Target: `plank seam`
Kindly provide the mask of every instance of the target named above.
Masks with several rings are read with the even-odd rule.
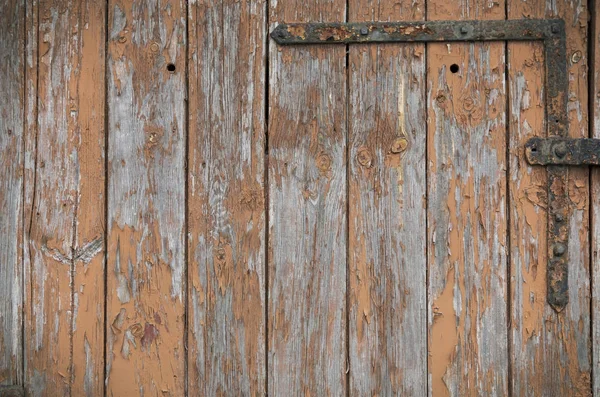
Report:
[[[269,194],[269,109],[270,92],[269,90],[270,84],[270,70],[269,66],[270,52],[270,38],[269,34],[270,26],[270,0],[265,0],[265,24],[264,28],[265,34],[265,39],[264,62],[265,68],[264,72],[265,76],[264,99],[263,98],[265,119],[264,120],[264,132],[265,136],[264,143],[263,176],[263,188],[265,219],[264,244],[264,285],[265,306],[264,313],[264,330],[265,344],[264,349],[265,361],[264,365],[265,371],[265,395],[269,396],[269,295],[269,230],[270,224],[269,213],[270,209]]]
[[[189,209],[189,160],[190,146],[189,121],[190,117],[189,108],[189,21],[189,1],[185,0],[185,21],[184,78],[185,83],[184,104],[184,122],[185,144],[183,160],[183,167],[185,176],[184,197],[184,244],[183,248],[184,252],[184,259],[183,279],[186,283],[186,287],[182,289],[184,306],[184,331],[183,335],[184,353],[184,395],[188,397],[189,391],[189,350],[188,346],[189,340],[189,287],[190,283],[189,276]]]
[[[350,167],[350,101],[351,89],[350,72],[349,53],[350,47],[347,43],[345,46],[345,64],[346,96],[345,100],[346,104],[345,125],[346,134],[345,141],[346,146],[345,150],[346,184],[345,188],[346,200],[345,216],[346,220],[346,264],[345,262],[346,270],[345,313],[345,335],[346,339],[345,343],[346,365],[345,373],[346,383],[346,396],[350,397],[351,375],[350,344],[350,270],[350,180],[351,176]],[[346,0],[345,18],[345,22],[349,22],[350,8],[350,0]]]
[[[590,320],[589,335],[591,344],[590,355],[591,353],[590,378],[590,387],[594,395],[597,374],[594,370],[596,361],[594,344],[595,318],[593,309],[594,303],[594,245],[595,239],[593,226],[595,222],[594,199],[594,176],[599,174],[592,168],[588,174],[588,196],[589,208],[588,226],[589,240],[589,250],[588,254],[589,258],[589,280],[590,278],[589,305]],[[595,72],[597,65],[595,65],[597,30],[595,11],[596,13],[595,1],[591,0],[588,6],[588,13],[590,16],[588,26],[588,38],[592,38],[587,42],[588,90],[588,138],[595,138],[595,109],[597,98],[595,94],[596,76]]]
[[[511,164],[510,149],[511,136],[510,129],[511,122],[510,105],[509,52],[508,54],[509,47],[508,42],[504,42],[505,74],[504,78],[505,86],[505,107],[506,149],[505,153],[506,195],[505,199],[506,213],[506,245],[507,249],[506,256],[506,276],[507,283],[506,287],[507,295],[507,313],[506,317],[507,323],[507,353],[508,357],[507,364],[507,388],[509,397],[513,397],[512,382],[512,336],[511,332],[512,328],[512,298],[511,294],[512,288],[511,276],[512,264],[511,226],[512,222],[511,216],[510,177]],[[508,17],[508,13],[506,13],[506,17]],[[507,6],[506,2],[505,13]]]
[[[104,359],[103,366],[103,391],[104,397],[107,396],[107,374],[108,353],[107,349],[108,341],[108,315],[107,311],[108,305],[108,238],[109,180],[109,120],[109,66],[108,62],[109,56],[109,0],[105,0],[105,37],[104,60],[104,88],[105,92],[104,127],[105,131],[104,140],[104,196],[104,285],[104,338],[103,355]]]
[[[20,310],[21,314],[21,379],[17,381],[24,387],[25,383],[25,364],[26,350],[25,346],[26,340],[25,336],[26,298],[26,293],[25,276],[29,273],[25,271],[25,245],[26,241],[25,224],[26,219],[25,212],[26,203],[25,174],[26,135],[28,102],[27,99],[27,58],[28,36],[28,10],[30,3],[23,0],[23,35],[23,89],[22,93],[23,97],[23,115],[22,124],[23,126],[21,142],[22,160],[22,195],[21,199],[22,203],[21,214],[21,245],[20,249],[21,255],[21,306]]]

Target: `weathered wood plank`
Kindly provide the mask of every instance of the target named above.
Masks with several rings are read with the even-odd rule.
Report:
[[[40,377],[30,369],[30,352],[34,334],[35,320],[33,313],[34,308],[31,299],[33,295],[32,274],[32,257],[29,243],[33,216],[35,212],[33,205],[36,171],[37,108],[38,41],[38,11],[39,5],[38,0],[31,0],[26,7],[26,38],[25,59],[26,63],[25,74],[25,118],[24,141],[24,181],[23,198],[24,206],[23,210],[24,228],[23,259],[24,293],[24,330],[23,334],[24,340],[23,358],[24,366],[24,383],[26,392],[33,396],[37,395],[33,391],[32,381]]]
[[[23,235],[23,146],[24,108],[25,104],[24,85],[25,5],[23,1],[15,0],[1,0],[0,8],[0,53],[4,59],[0,64],[0,162],[3,171],[0,180],[0,290],[2,295],[0,299],[0,385],[23,384],[22,367],[22,329],[23,279],[21,250]]]
[[[506,149],[504,58],[504,43],[440,44],[427,45],[428,102],[429,112],[428,137],[428,192],[429,348],[430,394],[437,396],[505,396],[508,391],[507,318],[507,266]],[[444,19],[498,19],[504,19],[504,1],[448,2],[444,0],[428,0],[427,15],[429,20]]]
[[[189,331],[189,395],[265,395],[265,229],[264,170],[265,120],[265,62],[266,4],[263,0],[221,1],[212,0],[199,3],[191,3],[188,18],[190,35],[189,52],[189,94],[190,100],[189,137],[189,279]]]
[[[269,237],[268,258],[269,266],[268,317],[268,388],[271,395],[344,395],[346,390],[346,255],[347,245],[346,210],[346,59],[344,46],[283,48],[270,41],[269,140],[268,182],[269,186]],[[345,21],[345,0],[307,2],[302,0],[271,2],[269,19],[272,29],[278,22]]]
[[[367,45],[350,45],[349,60],[350,75],[349,120],[349,256],[350,282],[349,287],[350,395],[425,395],[427,390],[426,231],[426,129],[425,46],[421,44]],[[393,3],[382,1],[356,0],[349,3],[349,22],[419,20],[424,18],[425,1]]]
[[[108,163],[107,354],[107,395],[184,395],[186,354],[184,349],[186,284],[185,275],[185,139],[186,1],[143,2],[120,0],[111,0],[109,4],[108,55]]]
[[[600,313],[600,267],[600,169],[593,167],[591,177],[591,220],[592,232],[591,236],[592,252],[591,262],[592,266],[591,279],[592,287],[591,291],[592,295],[592,341],[593,348],[592,355],[593,361],[591,370],[593,375],[592,391],[594,396],[600,396],[600,319],[593,313]],[[591,115],[591,127],[590,136],[594,138],[600,138],[600,7],[597,2],[592,7],[591,21],[592,25],[590,42],[593,58],[589,60],[589,77],[591,81],[589,94]]]
[[[513,395],[533,396],[544,395],[590,395],[590,347],[588,211],[587,170],[570,168],[570,193],[573,206],[569,252],[569,280],[570,302],[559,315],[546,303],[547,238],[546,172],[542,167],[529,167],[524,159],[523,144],[531,136],[546,136],[546,124],[544,120],[545,93],[543,86],[545,80],[544,59],[541,45],[532,43],[508,43],[510,131],[510,164],[509,179],[510,199],[511,317],[510,340]],[[564,0],[557,2],[508,0],[509,18],[539,18],[560,17],[566,21],[569,62],[569,93],[570,135],[575,136],[587,136],[587,102],[586,37],[587,15],[585,2]]]
[[[38,62],[28,60],[28,66],[38,68],[36,101],[37,105],[37,132],[33,138],[36,151],[25,154],[35,158],[31,191],[30,229],[28,234],[26,266],[30,266],[30,310],[31,338],[27,338],[27,389],[31,395],[95,395],[103,393],[104,343],[104,264],[103,245],[104,223],[104,90],[95,88],[104,86],[104,5],[91,1],[48,1],[39,6]]]

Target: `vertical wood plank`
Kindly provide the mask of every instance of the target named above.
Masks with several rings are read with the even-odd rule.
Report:
[[[569,261],[569,303],[559,315],[548,304],[546,298],[547,239],[546,183],[547,175],[544,168],[527,166],[522,148],[528,137],[547,135],[544,117],[544,94],[545,70],[542,46],[532,43],[508,43],[508,50],[510,129],[510,157],[509,186],[510,190],[511,280],[511,347],[512,395],[534,396],[541,395],[565,395],[588,396],[591,392],[590,301],[588,215],[588,170],[569,168],[569,191],[573,212],[570,220]],[[569,79],[569,113],[570,135],[576,137],[587,136],[587,20],[586,3],[582,1],[561,0],[557,2],[508,0],[508,18],[562,18],[566,21],[569,74],[563,78]]]
[[[0,385],[23,384],[22,367],[22,330],[23,278],[21,249],[23,234],[23,146],[24,108],[25,104],[24,87],[25,4],[22,0],[1,0],[0,8],[0,53],[4,59],[0,65],[0,162],[3,171],[0,180],[0,290],[2,295],[0,301]]]
[[[600,170],[593,167],[591,177],[591,206],[592,228],[591,232],[592,256],[591,261],[592,302],[592,341],[593,349],[592,356],[593,360],[591,369],[593,376],[593,396],[600,396],[600,318],[593,316],[594,313],[600,313],[600,220]],[[592,25],[590,43],[592,47],[589,70],[591,83],[589,88],[593,91],[589,92],[592,128],[589,135],[594,138],[600,138],[600,6],[596,3],[591,5],[591,21]]]
[[[350,75],[349,120],[349,249],[350,289],[349,293],[350,395],[425,395],[427,390],[426,243],[426,161],[425,45],[421,44],[350,45],[349,60]],[[383,1],[358,0],[349,2],[349,22],[424,19],[425,1],[392,3]]]
[[[33,272],[30,239],[32,222],[35,211],[33,204],[36,170],[37,108],[38,43],[38,12],[39,4],[38,0],[32,0],[26,4],[26,38],[25,59],[26,63],[25,74],[25,118],[24,141],[24,182],[23,195],[24,206],[23,210],[24,228],[23,259],[24,293],[24,330],[23,334],[24,340],[23,358],[24,366],[24,383],[26,392],[35,397],[32,384],[32,375],[36,373],[30,369],[31,354],[32,350],[31,346],[35,332],[35,319],[33,313],[34,309],[32,301],[33,291]]]
[[[121,0],[111,0],[109,4],[108,55],[108,202],[107,317],[107,395],[184,395],[186,354],[184,347],[186,283],[185,276],[185,136],[186,2],[182,0],[146,2]]]
[[[104,49],[105,5],[92,1],[49,1],[39,5],[38,61],[28,60],[28,66],[38,67],[36,96],[38,133],[34,132],[34,146],[27,145],[26,157],[34,157],[32,187],[26,188],[26,197],[30,198],[31,210],[26,211],[30,221],[28,237],[26,266],[30,266],[30,323],[32,329],[26,345],[27,359],[27,389],[31,395],[97,395],[103,393],[104,343],[104,255],[103,251],[104,213]],[[28,111],[33,110],[30,102]]]
[[[265,115],[265,64],[266,2],[262,0],[219,1],[191,2],[188,17],[190,36],[189,67],[189,195],[189,323],[189,395],[265,395],[265,226],[264,173]]]
[[[506,152],[504,50],[504,43],[436,43],[427,45],[428,106],[429,110],[428,141],[429,347],[430,395],[441,396],[506,395],[508,391],[507,318],[507,266]],[[499,19],[504,19],[504,2],[429,0],[427,6],[427,19]]]
[[[268,388],[271,395],[343,395],[346,391],[346,257],[347,253],[346,202],[346,59],[344,46],[280,47],[271,41],[270,46],[268,182],[269,186],[269,234],[268,261],[269,265],[268,320]],[[291,0],[271,2],[269,19],[272,29],[279,22],[345,21],[345,0],[315,1]]]

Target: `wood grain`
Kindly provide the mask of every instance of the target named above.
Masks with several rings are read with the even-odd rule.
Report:
[[[186,353],[184,348],[186,287],[185,268],[185,139],[186,1],[146,2],[111,0],[109,4],[108,53],[108,203],[107,314],[107,395],[184,395]]]
[[[269,118],[268,137],[269,235],[268,259],[269,267],[268,318],[268,388],[271,395],[342,395],[346,393],[346,257],[347,253],[346,198],[346,59],[344,46],[301,47],[280,47],[270,41]],[[269,19],[272,29],[277,22],[345,21],[345,0],[307,2],[300,0],[271,2]]]
[[[190,35],[189,68],[189,194],[189,293],[188,297],[189,313],[189,395],[239,395],[256,396],[265,394],[265,238],[266,234],[264,189],[265,101],[265,65],[266,3],[261,0],[191,2],[188,17]]]
[[[429,348],[430,394],[437,396],[502,396],[508,393],[507,316],[507,262],[506,153],[504,43],[437,43],[427,45],[428,103],[429,112],[428,135],[428,190]],[[455,19],[504,19],[504,2],[452,2],[429,0],[427,6],[427,16],[429,20],[447,19],[450,14]]]
[[[27,139],[34,141],[35,152],[26,154],[35,158],[33,164],[26,162],[26,174],[33,166],[33,178],[26,179],[34,185],[25,189],[31,209],[26,211],[30,221],[28,234],[25,266],[29,268],[31,289],[28,325],[32,326],[26,347],[27,388],[30,395],[96,395],[103,392],[102,370],[104,366],[104,258],[103,249],[104,219],[104,90],[89,89],[97,84],[104,86],[104,6],[91,1],[49,1],[39,5],[37,61],[28,59],[28,67],[37,68],[37,90],[28,94],[36,98],[36,133]],[[28,100],[28,112],[32,111],[33,103]]]
[[[592,386],[593,396],[600,396],[600,320],[595,313],[600,313],[600,205],[600,169],[594,167],[591,172],[591,227],[591,243],[592,252],[591,263],[592,303],[591,307],[592,323],[592,366],[591,370],[593,375]],[[591,6],[593,12],[591,16],[592,29],[589,44],[592,48],[591,54],[593,58],[589,60],[589,76],[591,80],[589,96],[591,115],[591,127],[590,136],[594,138],[600,138],[600,8],[597,3]]]
[[[22,333],[23,329],[22,316],[23,292],[22,253],[23,223],[23,146],[24,108],[25,104],[24,91],[24,82],[25,8],[23,2],[14,0],[1,0],[0,8],[0,53],[4,59],[0,65],[0,164],[2,168],[2,178],[0,178],[0,289],[2,296],[0,300],[0,385],[22,384],[23,380]]]
[[[349,120],[349,250],[350,288],[349,293],[350,395],[425,395],[427,390],[426,243],[426,132],[425,46],[421,44],[350,45],[349,60],[350,75]],[[383,1],[356,0],[349,3],[349,22],[417,20],[424,18],[424,1],[392,3]]]
[[[529,137],[546,135],[544,88],[545,76],[543,51],[541,45],[532,43],[509,43],[508,48],[510,131],[510,169],[509,173],[511,234],[511,317],[510,340],[513,395],[533,396],[544,395],[590,396],[590,299],[588,227],[588,170],[569,168],[570,186],[569,191],[573,210],[569,245],[569,304],[559,315],[546,302],[547,233],[547,213],[546,172],[543,168],[527,166],[522,146]],[[562,1],[550,6],[544,1],[530,1],[508,0],[509,18],[542,18],[559,17],[566,20],[569,74],[569,106],[570,136],[587,137],[586,4],[580,1]]]

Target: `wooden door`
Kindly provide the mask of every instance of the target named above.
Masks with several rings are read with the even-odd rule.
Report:
[[[523,148],[529,138],[546,135],[546,59],[540,42],[405,43],[279,46],[268,35],[281,22],[449,21],[562,18],[567,30],[569,136],[600,138],[599,71],[600,13],[584,0],[458,0],[234,0],[0,0],[0,161],[3,167],[0,183],[0,396],[23,393],[33,396],[209,396],[218,395],[391,396],[600,396],[600,359],[598,250],[600,171],[582,167],[570,169],[569,304],[558,314],[546,302],[548,197],[546,168],[528,165]]]

